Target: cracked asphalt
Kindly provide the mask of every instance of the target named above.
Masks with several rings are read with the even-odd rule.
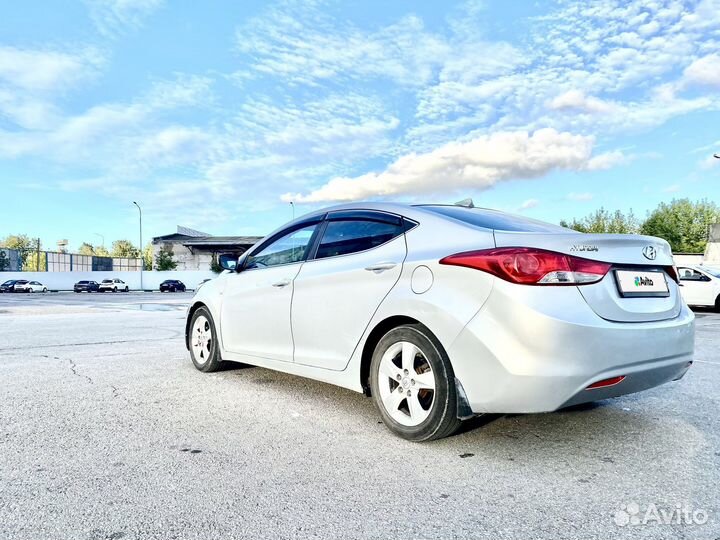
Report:
[[[258,368],[238,367],[213,374],[201,374],[193,368],[183,344],[184,311],[191,294],[135,293],[111,295],[0,295],[0,539],[345,538],[489,538],[665,538],[720,539],[720,314],[698,313],[696,362],[684,380],[635,395],[550,414],[483,417],[470,422],[459,436],[427,444],[413,444],[397,439],[383,428],[370,400],[347,390]],[[635,503],[642,519],[650,505],[667,512],[686,507],[706,513],[705,524],[624,524]]]

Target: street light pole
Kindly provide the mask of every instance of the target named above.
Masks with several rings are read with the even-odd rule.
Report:
[[[288,203],[291,205],[292,209],[292,218],[294,221],[295,217],[295,208],[293,200]]]
[[[133,200],[133,204],[138,208],[139,212],[139,222],[140,244],[140,256],[141,260],[140,275],[140,289],[143,290],[143,276],[144,262],[142,238],[142,212],[141,208],[137,202]]]

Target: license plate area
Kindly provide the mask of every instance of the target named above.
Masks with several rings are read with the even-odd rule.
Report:
[[[670,291],[665,272],[661,270],[651,270],[617,269],[614,272],[617,286],[620,296],[627,298],[658,297],[670,297]]]

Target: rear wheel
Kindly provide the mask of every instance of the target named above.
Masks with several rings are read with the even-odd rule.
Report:
[[[129,292],[129,288],[127,285],[124,290],[124,292]]]
[[[191,358],[197,370],[204,372],[213,372],[219,370],[222,364],[220,357],[216,331],[212,317],[206,307],[200,307],[193,314],[190,326],[191,331],[189,337],[189,341]]]
[[[405,439],[418,442],[439,439],[453,434],[461,424],[457,416],[457,397],[452,367],[442,346],[427,328],[420,324],[411,324],[398,327],[388,332],[379,342],[373,354],[370,371],[370,380],[372,395],[384,423],[390,431]]]
[[[719,295],[716,300],[715,305],[715,311],[716,311],[720,312],[720,295]]]
[[[42,291],[44,293],[46,293],[48,290],[45,286]]]

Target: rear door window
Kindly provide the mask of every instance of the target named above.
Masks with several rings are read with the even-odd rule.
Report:
[[[351,219],[347,220],[329,221],[325,230],[317,251],[315,258],[318,259],[350,254],[368,250],[383,244],[403,233],[402,225],[370,220]]]

